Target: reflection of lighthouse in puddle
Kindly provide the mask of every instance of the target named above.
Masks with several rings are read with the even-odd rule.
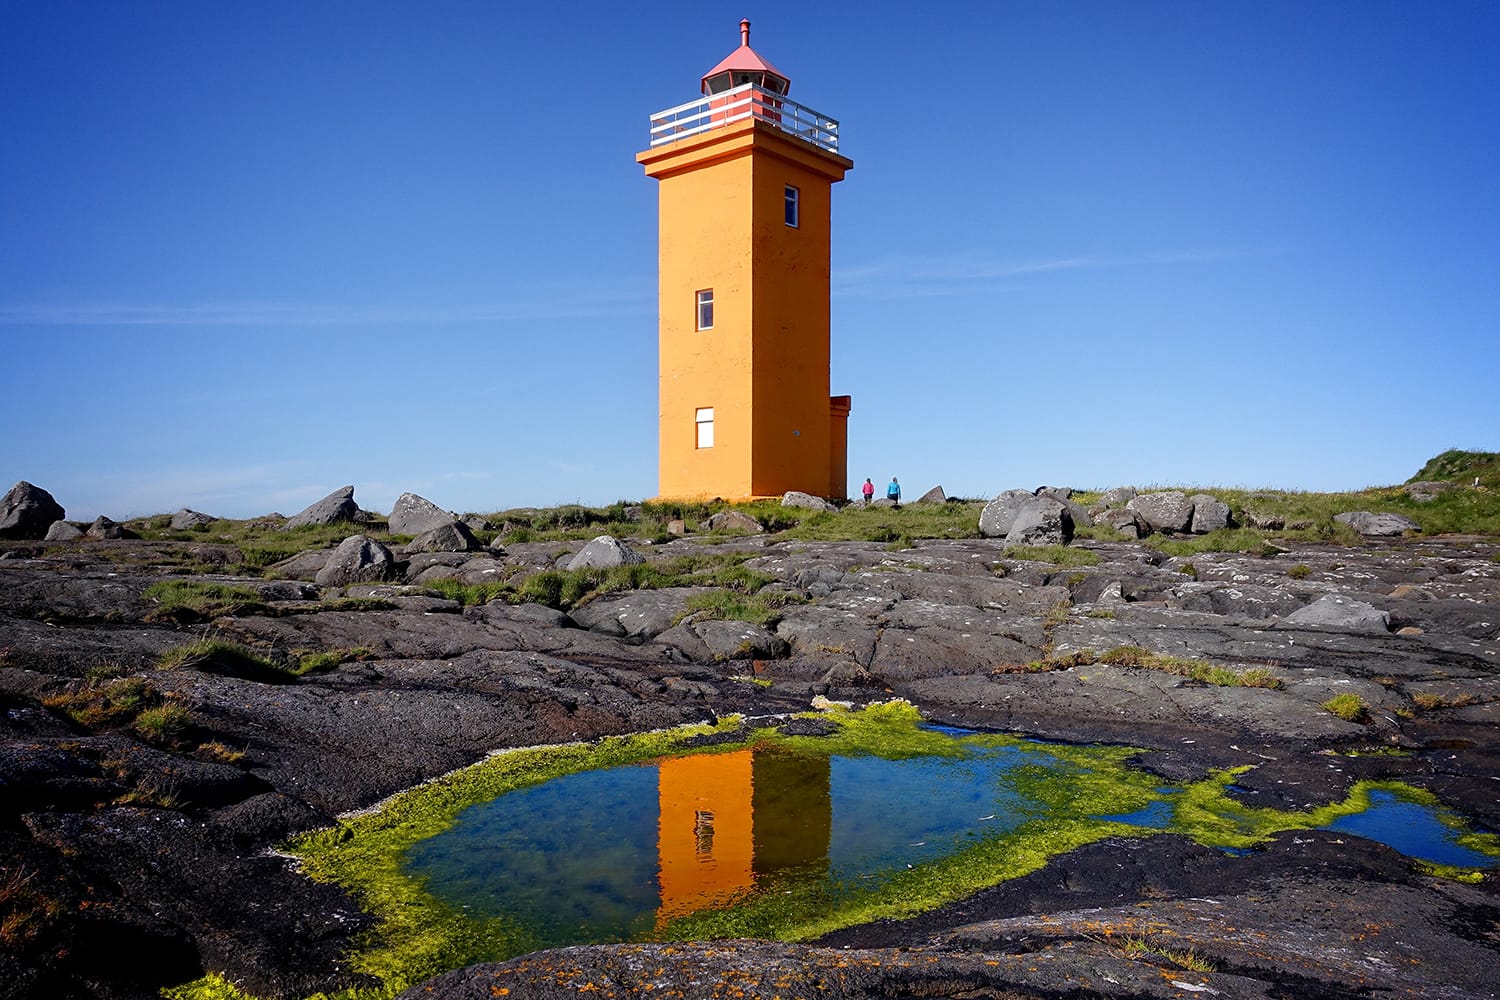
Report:
[[[831,818],[829,759],[799,759],[791,756],[742,750],[659,761],[658,879],[661,893],[656,926],[699,909],[731,905],[762,880],[786,869],[826,871]]]

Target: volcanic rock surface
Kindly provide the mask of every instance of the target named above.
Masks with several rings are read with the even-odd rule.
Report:
[[[570,561],[584,543],[527,543],[489,552],[392,555],[387,581],[317,586],[328,553],[282,564],[283,582],[210,573],[238,560],[203,543],[100,540],[0,543],[0,997],[140,998],[214,970],[252,996],[290,998],[372,982],[345,963],[368,919],[340,889],[308,880],[272,850],[280,841],[503,748],[590,739],[743,712],[753,716],[805,710],[816,696],[861,703],[904,696],[935,721],[1061,740],[1111,741],[1144,748],[1136,763],[1175,782],[1246,764],[1237,792],[1252,804],[1301,809],[1339,800],[1358,779],[1398,779],[1428,790],[1484,827],[1500,830],[1500,547],[1469,537],[1367,539],[1357,547],[1302,545],[1267,555],[1198,553],[1188,562],[1134,543],[1074,542],[1099,562],[1068,568],[1007,557],[1000,539],[924,540],[905,550],[868,542],[794,542],[762,535],[713,539],[715,552],[739,552],[785,601],[773,625],[718,620],[698,609],[696,586],[615,593],[564,611],[496,601],[466,608],[415,580],[516,578]],[[572,997],[591,983],[601,996],[1056,997],[1493,997],[1500,963],[1500,899],[1494,874],[1474,886],[1424,875],[1392,850],[1354,836],[1303,832],[1234,858],[1174,836],[1100,842],[1057,858],[1040,870],[918,917],[848,928],[816,943],[725,942],[568,948],[448,973],[408,991],[409,998]],[[1219,686],[1099,656],[1122,647],[1274,675],[1282,687]],[[319,652],[344,662],[294,678],[212,655],[163,668],[162,654],[203,638],[241,643],[286,664]],[[171,579],[249,589],[254,598],[202,618],[163,615],[146,588]],[[187,712],[174,732],[114,721],[126,696]],[[704,551],[702,538],[630,546],[651,561]],[[1337,695],[1357,695],[1364,712],[1350,721],[1322,707]]]

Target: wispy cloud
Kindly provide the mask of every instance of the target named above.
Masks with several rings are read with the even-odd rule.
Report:
[[[1262,248],[1205,248],[1122,256],[1085,255],[1025,260],[1003,258],[977,253],[927,256],[889,255],[860,265],[835,269],[831,277],[834,296],[876,298],[913,298],[970,294],[988,290],[1001,283],[1071,271],[1162,265],[1192,264],[1263,255],[1276,252]]]
[[[294,327],[469,324],[550,319],[588,319],[647,314],[655,310],[654,282],[642,282],[642,291],[611,296],[566,294],[532,300],[433,306],[391,307],[376,305],[334,305],[307,303],[200,303],[196,304],[78,303],[0,304],[0,326],[97,326],[180,327],[225,326]]]

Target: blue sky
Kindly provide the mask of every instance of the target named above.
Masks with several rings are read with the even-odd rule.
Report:
[[[1341,490],[1402,481],[1446,447],[1500,450],[1500,116],[1495,113],[1500,4],[1387,2],[860,4],[140,3],[0,2],[0,490],[23,478],[49,489],[75,519],[132,516],[189,506],[226,517],[293,511],[350,482],[362,506],[384,512],[408,489],[456,511],[649,497],[656,486],[656,187],[635,162],[651,112],[695,98],[698,77],[738,45],[738,18],[752,18],[754,47],[793,79],[790,97],[838,119],[854,171],[834,189],[833,393],[852,393],[849,475],[978,497],[1015,487],[1183,484]]]

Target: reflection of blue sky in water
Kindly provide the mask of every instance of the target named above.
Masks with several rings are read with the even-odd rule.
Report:
[[[839,881],[931,860],[967,847],[975,838],[1008,832],[1029,817],[1022,803],[1001,789],[1001,774],[1018,764],[1046,759],[1040,754],[1015,748],[982,751],[963,759],[929,757],[897,761],[874,758],[834,757],[831,770],[832,828],[828,852],[833,874]]]
[[[1406,855],[1432,862],[1460,867],[1491,868],[1496,866],[1496,859],[1465,847],[1457,842],[1459,831],[1441,822],[1432,808],[1405,800],[1386,790],[1373,790],[1370,795],[1370,806],[1365,812],[1341,818],[1328,826],[1328,830],[1357,835],[1383,843]]]
[[[407,856],[407,870],[428,879],[427,891],[477,917],[509,916],[556,943],[621,939],[649,930],[657,901],[657,768],[644,766],[583,772],[514,791],[463,811],[451,829],[413,846]]]

